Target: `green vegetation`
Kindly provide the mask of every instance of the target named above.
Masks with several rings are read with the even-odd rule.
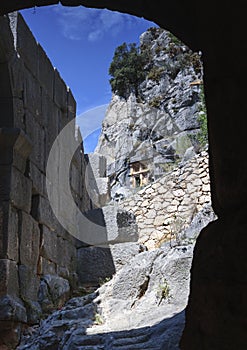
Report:
[[[152,80],[156,82],[159,82],[161,78],[163,71],[164,73],[164,68],[155,66],[153,66],[149,72],[147,76],[147,78]]]
[[[102,325],[104,322],[102,316],[98,313],[97,312],[94,316],[94,323],[97,325]]]
[[[157,292],[159,300],[158,306],[162,301],[163,300],[169,300],[169,299],[171,296],[170,292],[170,288],[167,280],[164,278],[162,282],[159,284],[158,289],[158,294]]]
[[[124,43],[117,47],[114,54],[113,60],[110,65],[109,73],[112,77],[110,80],[112,91],[122,97],[127,98],[133,91],[137,97],[138,95],[138,88],[141,82],[144,81],[146,76],[145,67],[148,61],[148,55],[146,50],[142,51],[135,43],[128,44]]]
[[[154,98],[149,101],[149,106],[155,108],[159,108],[163,99],[162,96],[155,96]]]
[[[168,34],[170,38],[173,43],[180,46],[183,45],[183,44],[180,39],[178,39],[175,35],[170,32]]]
[[[197,139],[201,146],[204,147],[205,147],[208,142],[208,135],[207,116],[206,106],[205,102],[204,89],[202,88],[200,93],[200,97],[201,105],[199,112],[198,120],[200,124],[200,131],[197,136]]]

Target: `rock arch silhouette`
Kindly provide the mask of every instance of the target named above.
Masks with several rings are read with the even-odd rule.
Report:
[[[192,270],[191,292],[186,314],[186,324],[181,343],[181,349],[245,349],[247,344],[246,323],[247,301],[245,292],[247,288],[247,267],[243,248],[247,244],[246,203],[247,192],[246,133],[247,122],[246,113],[246,58],[247,48],[244,5],[242,0],[227,3],[210,1],[198,3],[194,0],[184,2],[180,0],[166,2],[159,0],[120,1],[107,0],[103,1],[97,0],[80,1],[74,0],[62,0],[63,5],[72,6],[83,5],[89,7],[106,8],[139,16],[153,21],[162,27],[172,32],[194,50],[201,50],[203,55],[204,69],[204,82],[208,115],[209,137],[210,171],[213,207],[219,219],[203,230],[197,242]],[[59,1],[49,0],[8,1],[1,1],[1,15],[22,8],[55,4]]]

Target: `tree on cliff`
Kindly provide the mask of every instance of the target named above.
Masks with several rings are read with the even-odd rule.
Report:
[[[128,44],[124,43],[117,47],[114,54],[113,60],[110,65],[109,69],[109,73],[112,77],[110,80],[111,87],[113,92],[122,97],[127,98],[132,91],[138,96],[138,87],[140,83],[144,80],[146,76],[145,67],[148,62],[148,57],[147,52],[141,51],[139,47],[134,43]]]

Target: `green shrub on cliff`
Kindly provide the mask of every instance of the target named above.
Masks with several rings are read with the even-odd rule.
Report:
[[[198,121],[200,125],[200,130],[197,136],[197,138],[202,147],[204,147],[208,142],[208,134],[207,115],[206,106],[205,101],[204,90],[202,87],[200,94],[201,107],[199,112]]]
[[[122,97],[127,98],[133,91],[137,97],[138,95],[138,87],[140,83],[144,80],[146,76],[145,67],[148,61],[148,56],[146,51],[141,51],[139,47],[134,43],[128,44],[124,43],[117,47],[115,51],[114,56],[109,69],[109,73],[112,77],[110,80],[112,91]]]

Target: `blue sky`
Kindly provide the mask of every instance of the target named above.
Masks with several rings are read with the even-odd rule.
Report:
[[[70,87],[77,102],[77,121],[83,134],[85,151],[92,152],[95,146],[99,132],[93,132],[101,127],[101,123],[105,113],[106,108],[110,101],[111,97],[111,91],[108,72],[109,66],[114,54],[115,48],[125,42],[135,42],[139,43],[139,36],[147,29],[155,24],[140,18],[116,12],[106,10],[90,9],[81,6],[77,7],[64,7],[59,5],[23,10],[21,12],[36,39],[42,46],[46,52],[52,63],[59,71],[66,84]]]

